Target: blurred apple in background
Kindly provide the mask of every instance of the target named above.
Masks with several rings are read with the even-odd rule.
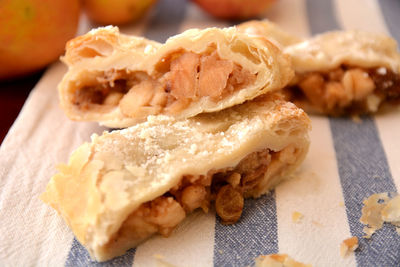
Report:
[[[33,72],[42,68],[53,61],[57,60],[64,50],[65,44],[69,39],[73,38],[76,32],[79,20],[80,10],[79,0],[0,0],[0,79],[12,78]]]
[[[218,18],[225,19],[244,19],[253,18],[260,15],[268,9],[277,0],[192,0],[200,6],[204,10],[210,14]]]
[[[119,25],[124,24],[135,21],[142,17],[154,4],[158,0],[83,0],[84,7],[89,19],[99,24],[106,25],[112,24],[115,25]]]

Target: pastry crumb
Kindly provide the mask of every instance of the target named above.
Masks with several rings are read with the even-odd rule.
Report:
[[[323,225],[323,224],[317,221],[313,220],[312,223],[314,225],[318,227],[322,227]]]
[[[219,254],[223,254],[223,250],[220,249],[218,250]]]
[[[352,237],[344,240],[343,240],[340,246],[340,253],[343,258],[347,256],[350,252],[354,252],[358,247],[358,238],[355,236]]]
[[[339,206],[341,207],[345,207],[343,206],[345,205],[343,201],[339,202]]]
[[[387,192],[378,194],[374,194],[369,197],[363,201],[364,206],[362,209],[362,215],[359,221],[365,225],[366,225],[363,230],[365,234],[364,238],[369,238],[378,230],[383,227],[384,223],[388,223],[393,224],[396,228],[397,233],[400,235],[400,195],[390,198]]]
[[[271,254],[269,255],[262,255],[256,258],[255,261],[255,267],[273,267],[277,266],[286,267],[312,267],[312,265],[308,264],[304,264],[296,261],[290,257],[286,254]]]
[[[164,259],[164,256],[160,254],[155,254],[152,256],[156,259]]]
[[[301,221],[301,220],[304,216],[303,214],[297,211],[294,211],[292,214],[292,222],[297,223]]]
[[[166,261],[165,262],[165,257],[163,255],[159,254],[154,254],[153,257],[156,261],[156,266],[159,267],[177,267],[177,266],[170,263]]]
[[[353,122],[357,123],[361,123],[362,121],[362,120],[359,115],[352,115],[351,118]]]
[[[381,214],[383,219],[385,222],[389,222],[398,227],[400,226],[400,195],[397,195],[397,196],[389,200],[385,206],[382,210]]]

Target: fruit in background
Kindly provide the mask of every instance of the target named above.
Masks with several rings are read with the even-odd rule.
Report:
[[[227,19],[244,19],[253,18],[260,15],[270,7],[277,0],[192,0],[200,6],[204,10],[210,14],[218,18]]]
[[[83,0],[84,7],[89,18],[90,19],[95,22],[104,25],[119,25],[124,24],[135,21],[142,17],[153,5],[157,0]]]
[[[63,53],[65,47],[65,43],[75,35],[79,20],[80,11],[79,0],[21,0],[17,1],[13,0],[0,0],[0,79],[12,78],[33,72],[42,68],[54,61]]]

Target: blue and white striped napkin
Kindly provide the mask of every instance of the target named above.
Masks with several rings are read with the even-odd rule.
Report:
[[[277,187],[274,192],[259,199],[246,201],[244,212],[240,221],[233,226],[223,226],[213,212],[206,214],[197,212],[189,216],[168,239],[157,235],[119,258],[103,263],[92,262],[84,248],[77,241],[62,219],[51,209],[38,199],[49,179],[55,172],[54,166],[59,162],[66,162],[70,153],[94,133],[100,133],[105,129],[94,123],[79,123],[68,120],[59,108],[56,86],[65,72],[65,67],[58,63],[50,67],[32,92],[23,109],[0,148],[0,266],[246,266],[251,265],[259,254],[286,253],[299,261],[317,266],[400,266],[400,236],[388,225],[376,232],[370,240],[360,238],[360,245],[355,253],[343,259],[339,251],[340,243],[351,236],[361,237],[363,225],[358,221],[361,216],[362,200],[374,193],[398,191],[400,186],[400,110],[374,116],[361,117],[361,122],[340,118],[312,117],[311,148],[305,161],[293,179]],[[400,42],[400,0],[280,0],[265,16],[289,31],[302,37],[334,29],[358,29],[389,34]],[[192,27],[229,26],[233,23],[214,19],[204,13],[188,0],[160,0],[155,11],[138,24],[120,29],[126,33],[140,35],[159,41],[164,41],[170,36]],[[292,221],[292,212],[300,212],[304,216],[297,224]],[[85,33],[90,27],[83,17],[80,32]]]

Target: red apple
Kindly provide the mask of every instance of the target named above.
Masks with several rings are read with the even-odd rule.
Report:
[[[89,18],[90,19],[95,22],[102,25],[119,25],[128,23],[137,20],[143,16],[154,4],[158,0],[83,0],[84,7]]]
[[[192,0],[196,3],[203,9],[210,14],[218,18],[227,19],[246,19],[255,17],[261,14],[271,6],[277,0]]]

